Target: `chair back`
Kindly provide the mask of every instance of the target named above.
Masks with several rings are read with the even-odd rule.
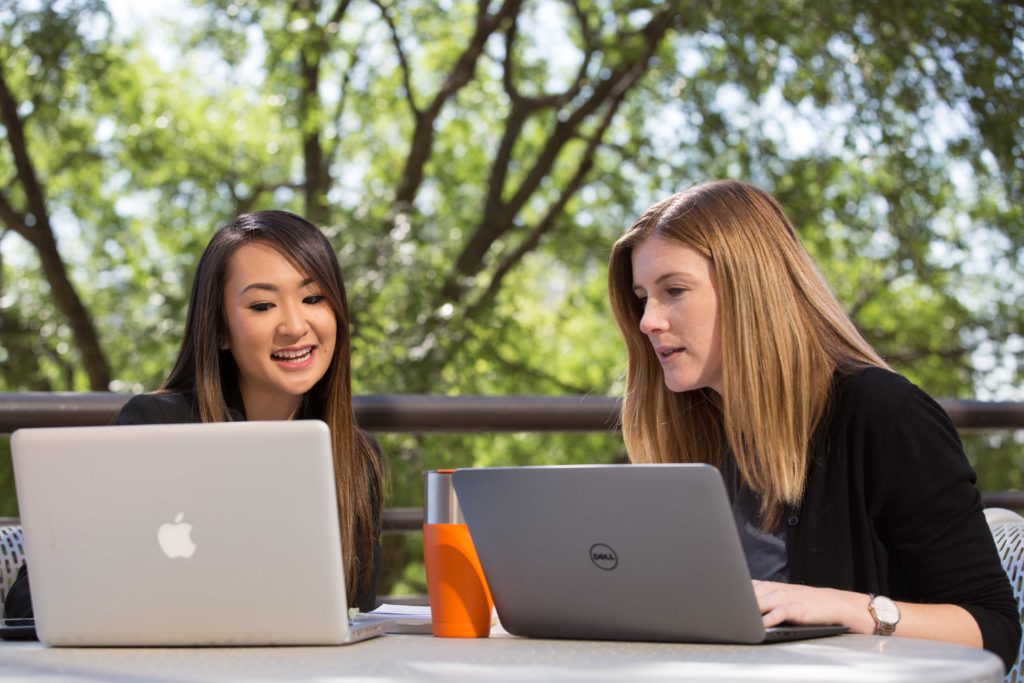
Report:
[[[22,530],[21,526],[0,526],[0,613],[2,613],[2,605],[7,595],[8,590],[15,579],[19,569],[24,560],[24,548]]]
[[[1024,624],[1024,570],[1024,518],[1011,511],[997,508],[985,509],[985,514],[995,541],[1003,567],[1010,581],[1021,615],[1021,620]],[[1004,679],[1006,683],[1024,683],[1024,642],[1022,642],[1022,649],[1015,664],[1007,673]]]

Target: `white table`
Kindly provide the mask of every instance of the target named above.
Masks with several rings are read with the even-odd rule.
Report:
[[[56,682],[121,681],[160,683],[203,681],[387,681],[527,681],[531,683],[546,681],[596,682],[605,681],[707,681],[715,683],[738,681],[896,683],[901,681],[951,683],[1000,681],[1003,675],[1001,660],[986,651],[916,639],[852,635],[774,645],[748,646],[541,640],[498,635],[485,639],[443,639],[425,635],[391,635],[343,647],[123,649],[46,648],[36,643],[0,643],[0,681],[18,680]]]

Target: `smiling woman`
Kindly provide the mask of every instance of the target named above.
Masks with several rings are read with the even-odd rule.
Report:
[[[241,246],[230,258],[224,292],[224,310],[227,325],[219,348],[229,351],[238,369],[239,388],[248,419],[290,419],[298,413],[302,397],[326,374],[334,357],[337,321],[331,306],[314,280],[299,270],[275,248],[258,243]]]
[[[131,398],[116,418],[117,424],[135,424],[305,419],[320,419],[330,426],[347,594],[355,605],[366,611],[374,607],[379,562],[383,483],[383,460],[376,442],[356,426],[352,402],[348,304],[342,274],[333,248],[319,229],[301,217],[281,210],[243,214],[216,232],[201,257],[193,283],[182,345],[175,365],[159,391]],[[11,589],[9,599],[17,602],[19,613],[27,617],[27,578]]]

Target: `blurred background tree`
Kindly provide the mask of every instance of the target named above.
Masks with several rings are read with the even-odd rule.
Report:
[[[828,279],[870,341],[900,370],[937,397],[1022,399],[1024,98],[1024,8],[995,0],[905,3],[859,0],[736,3],[630,0],[209,0],[135,16],[128,6],[95,0],[0,0],[0,390],[148,391],[159,384],[177,352],[194,262],[214,229],[240,211],[277,206],[305,214],[323,227],[339,251],[354,313],[354,370],[356,393],[515,394],[618,394],[625,356],[607,311],[604,279],[608,247],[643,207],[680,188],[711,177],[743,177],[778,195]],[[608,461],[622,455],[621,439],[608,435],[381,436],[392,461],[392,505],[418,505],[422,469],[447,465]],[[1022,446],[1019,434],[970,436],[967,446],[988,489],[1020,486]],[[416,546],[395,544],[389,588],[417,590]],[[0,504],[16,509],[9,492]]]

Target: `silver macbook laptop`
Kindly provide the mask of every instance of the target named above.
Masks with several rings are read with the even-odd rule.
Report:
[[[297,421],[23,429],[12,434],[11,447],[37,633],[43,644],[73,646],[311,645],[341,644],[383,633],[387,625],[378,623],[357,630],[350,625],[343,572],[329,430],[322,421]]]
[[[719,471],[708,465],[670,464],[459,469],[453,475],[454,486],[503,627],[512,634],[538,637],[690,642],[755,643],[844,633],[845,627],[798,626],[764,629],[731,508]]]

